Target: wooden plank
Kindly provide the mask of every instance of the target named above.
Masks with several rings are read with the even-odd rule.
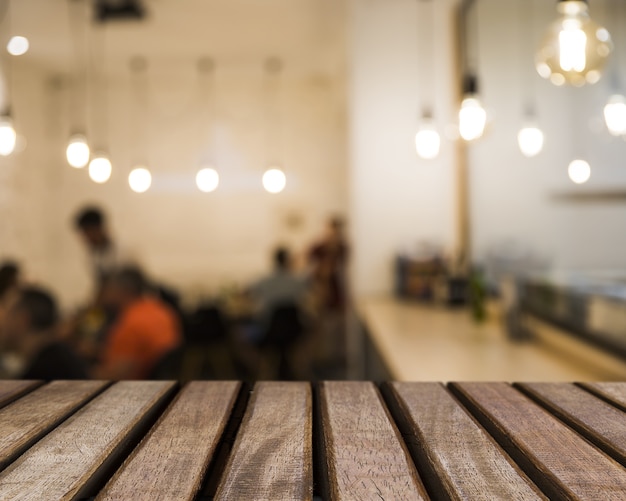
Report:
[[[579,386],[591,392],[615,406],[626,412],[626,383],[620,382],[600,382],[598,383],[578,383]]]
[[[42,385],[43,381],[13,380],[0,380],[0,409],[29,392]]]
[[[626,470],[614,460],[600,451],[570,428],[514,388],[504,383],[454,383],[449,386],[453,391],[528,475],[550,498],[597,500],[626,499]]]
[[[55,381],[38,389],[0,410],[0,469],[4,468],[14,459],[31,445],[105,387],[108,383],[100,381]]]
[[[431,383],[393,383],[384,387],[389,405],[412,452],[432,499],[449,500],[483,500],[506,499],[527,500],[546,499],[537,488],[482,428],[478,425],[441,384]]]
[[[222,480],[218,488],[215,499],[220,500],[312,500],[312,399],[310,385],[306,383],[262,382],[256,384],[253,391]]]
[[[199,491],[203,478],[221,437],[238,394],[240,384],[235,382],[191,382],[184,388],[149,434],[110,481],[96,500],[192,500]]]
[[[626,413],[592,395],[583,389],[572,384],[546,383],[527,383],[516,385],[523,391],[541,404],[562,420],[623,465],[626,465]]]
[[[335,500],[415,500],[428,498],[408,451],[387,411],[375,386],[366,382],[324,382],[320,387],[321,426],[323,437],[323,470],[328,474],[323,481],[327,498]]]
[[[120,461],[119,454],[125,452],[125,446],[133,442],[134,433],[143,432],[142,428],[148,424],[175,386],[173,382],[141,382],[133,381],[117,383],[80,410],[33,446],[0,474],[0,499],[23,500],[67,500],[90,496],[96,485],[102,482],[101,476],[108,474],[108,470]]]

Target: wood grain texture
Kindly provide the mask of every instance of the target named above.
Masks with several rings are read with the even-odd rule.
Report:
[[[236,382],[191,382],[184,388],[159,421],[98,496],[96,500],[192,500],[199,491],[204,475],[224,429],[241,385]]]
[[[481,500],[490,501],[495,499],[518,500],[531,500],[546,499],[487,433],[466,412],[441,384],[431,383],[393,383],[385,387],[390,406],[421,471],[432,498],[443,500]]]
[[[579,386],[591,392],[626,412],[626,383],[620,382],[598,382],[596,383],[578,383]]]
[[[427,495],[406,447],[381,400],[379,393],[372,383],[362,382],[324,382],[320,387],[321,424],[324,442],[324,468],[327,473],[326,485],[328,498],[335,500],[410,500],[427,499]]]
[[[5,406],[27,393],[42,385],[43,381],[10,380],[9,380],[0,380],[0,408]]]
[[[14,459],[29,446],[104,388],[108,383],[100,381],[55,381],[36,390],[0,410],[0,469],[4,468]]]
[[[514,388],[504,383],[452,383],[450,387],[479,420],[531,478],[550,498],[596,500],[601,501],[626,499],[626,470],[614,460],[597,449],[575,432]]]
[[[218,488],[215,499],[220,500],[312,500],[313,481],[312,476],[312,398],[310,385],[306,383],[262,382],[256,384],[253,391],[222,480]]]
[[[626,466],[626,413],[592,395],[583,389],[572,384],[546,383],[527,383],[518,385],[521,389],[597,446],[622,464]]]
[[[87,484],[116,459],[118,453],[136,427],[140,425],[174,388],[175,382],[121,382],[114,385],[96,398],[42,439],[10,465],[0,476],[0,499],[23,500],[68,500],[88,496],[84,489]]]

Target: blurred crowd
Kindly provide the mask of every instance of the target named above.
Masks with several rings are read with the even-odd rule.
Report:
[[[0,262],[0,377],[49,380],[58,379],[238,379],[251,380],[262,379],[303,380],[345,377],[347,290],[345,276],[349,250],[344,234],[343,222],[338,218],[330,219],[321,237],[302,253],[301,265],[297,266],[291,249],[280,246],[273,250],[266,275],[244,287],[226,301],[214,297],[188,309],[182,308],[179,293],[146,275],[140,263],[114,239],[104,211],[98,207],[86,207],[75,215],[74,226],[86,249],[92,274],[93,293],[78,311],[62,316],[52,286],[28,283],[18,261]]]

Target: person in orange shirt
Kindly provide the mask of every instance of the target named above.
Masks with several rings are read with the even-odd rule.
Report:
[[[160,360],[182,343],[182,337],[180,324],[174,312],[163,302],[147,293],[148,286],[143,273],[135,267],[127,267],[114,272],[105,280],[103,291],[103,301],[106,306],[117,311],[118,316],[105,341],[101,361],[94,374],[97,378],[118,380],[123,379],[147,379]]]

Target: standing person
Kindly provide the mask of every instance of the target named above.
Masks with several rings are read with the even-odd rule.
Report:
[[[106,276],[117,268],[126,265],[134,264],[134,261],[128,252],[121,248],[113,239],[109,230],[104,212],[99,207],[85,207],[78,212],[75,217],[75,227],[84,241],[89,254],[92,270],[96,284],[99,284]]]
[[[116,320],[106,338],[104,344],[100,364],[95,373],[98,378],[118,380],[123,379],[148,379],[160,360],[179,346],[182,341],[180,324],[176,315],[170,307],[156,297],[149,295],[147,282],[142,272],[137,267],[125,267],[114,272],[106,278],[103,287],[102,299],[105,306],[117,312]]]
[[[308,257],[317,303],[320,313],[320,338],[318,344],[318,356],[323,364],[330,365],[345,365],[346,347],[345,317],[347,301],[346,271],[349,248],[345,239],[343,222],[339,217],[334,217],[329,220],[325,234],[322,239],[310,249]]]
[[[13,304],[9,309],[6,316],[2,336],[2,343],[8,351],[13,351],[21,357],[26,367],[21,376],[24,379],[42,380],[65,379],[87,379],[87,372],[83,362],[68,345],[58,338],[58,321],[59,317],[57,305],[52,295],[42,289],[34,287],[28,287],[19,291]]]

